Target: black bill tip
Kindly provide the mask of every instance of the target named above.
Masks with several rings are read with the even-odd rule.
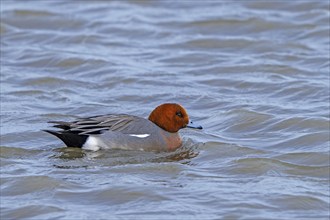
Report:
[[[199,129],[203,129],[204,128],[200,125],[198,125],[194,123],[191,121],[190,121],[187,126],[187,128]]]

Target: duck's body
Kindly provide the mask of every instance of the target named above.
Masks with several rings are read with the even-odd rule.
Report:
[[[55,123],[54,127],[61,128],[61,131],[45,130],[45,131],[58,137],[69,147],[79,147],[88,150],[110,149],[112,148],[145,150],[168,151],[174,150],[180,147],[182,143],[178,130],[185,127],[189,124],[189,118],[184,108],[177,104],[171,104],[167,103],[159,106],[150,114],[149,119],[145,119],[141,117],[123,114],[114,114],[82,118],[76,121],[71,122],[53,121],[49,123]],[[195,128],[201,129],[200,126]]]

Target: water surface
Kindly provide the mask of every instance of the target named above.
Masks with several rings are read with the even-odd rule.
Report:
[[[124,1],[14,1],[1,1],[1,145],[1,219],[249,219],[329,219],[329,180],[329,79],[329,13],[329,1],[231,1]],[[63,143],[42,131],[50,120],[71,120],[76,117],[113,113],[126,113],[147,117],[154,107],[165,102],[177,102],[185,106],[192,119],[205,127],[202,131],[183,130],[184,145],[178,151],[161,153],[117,150],[90,152],[65,147]]]

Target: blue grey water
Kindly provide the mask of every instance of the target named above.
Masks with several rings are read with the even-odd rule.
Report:
[[[329,192],[329,79],[329,37],[330,1],[87,1],[35,1],[1,0],[1,43],[1,219],[256,219],[329,219]],[[185,143],[178,151],[161,153],[117,150],[91,152],[66,147],[57,139],[41,131],[49,126],[47,120],[72,120],[76,117],[113,113],[125,113],[147,117],[153,108],[164,102],[177,102],[185,106],[192,119],[205,127],[202,131],[184,129],[181,133]]]

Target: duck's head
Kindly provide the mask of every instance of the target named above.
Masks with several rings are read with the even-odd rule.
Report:
[[[191,122],[189,122],[189,117],[186,111],[181,105],[174,103],[166,103],[161,105],[160,105],[153,110],[149,116],[149,120],[156,124],[156,125],[169,132],[174,133],[178,131],[183,128],[187,127],[199,129],[203,129],[202,128],[201,126],[196,126]]]

